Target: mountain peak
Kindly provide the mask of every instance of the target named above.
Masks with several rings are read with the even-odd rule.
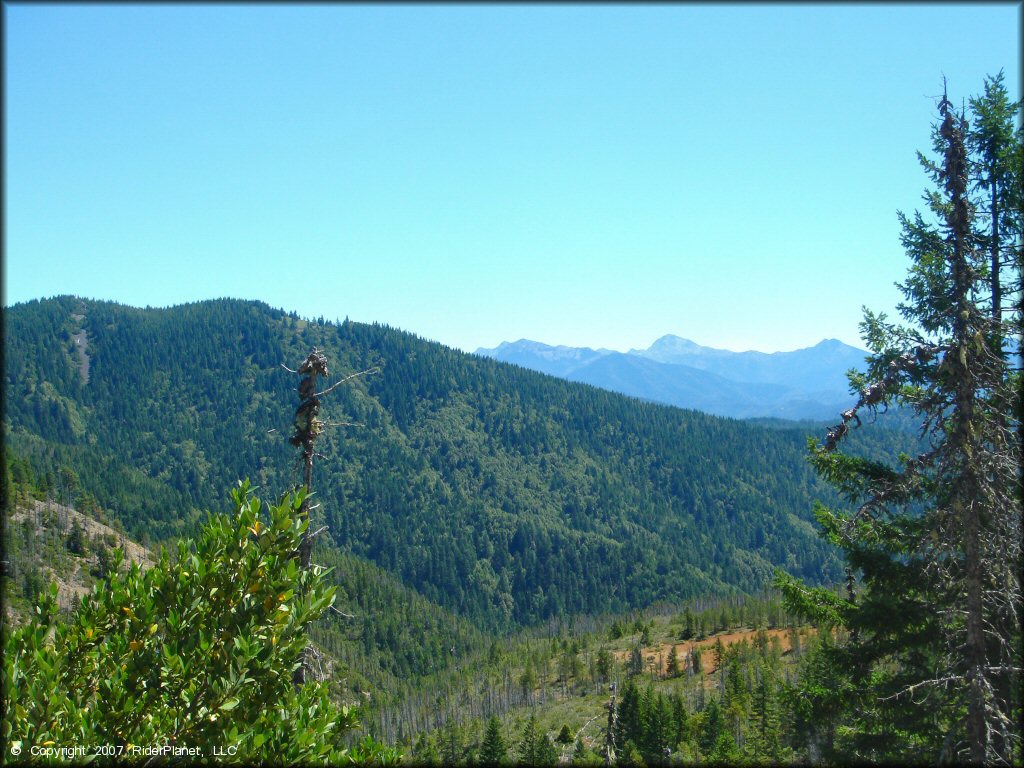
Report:
[[[628,354],[641,356],[661,362],[675,362],[679,358],[712,354],[723,354],[727,351],[703,346],[691,340],[672,334],[666,334],[655,341],[646,349],[632,349]]]

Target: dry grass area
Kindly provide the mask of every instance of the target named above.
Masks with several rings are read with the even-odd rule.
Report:
[[[113,537],[113,547],[125,549],[124,567],[136,562],[143,571],[158,561],[151,552],[112,528],[81,513],[71,507],[51,501],[34,501],[31,507],[20,507],[11,515],[11,522],[34,521],[38,527],[45,515],[56,515],[61,527],[68,531],[76,520],[88,539]],[[70,608],[92,589],[85,584],[85,571],[95,562],[95,555],[90,553],[89,557],[80,558],[71,572],[64,578],[44,563],[40,565],[44,573],[58,585],[58,604],[63,608]]]
[[[666,643],[641,648],[642,656],[648,666],[652,660],[662,675],[667,672],[667,662],[671,648],[675,647],[680,665],[695,648],[701,650],[701,672],[705,675],[710,675],[718,670],[713,665],[713,654],[707,652],[720,641],[724,647],[740,642],[753,643],[758,630],[743,630],[719,634],[701,640],[693,640],[676,643]],[[782,652],[787,653],[792,650],[791,629],[764,629],[770,643],[772,638],[778,638]],[[630,650],[613,652],[618,661],[628,660]]]

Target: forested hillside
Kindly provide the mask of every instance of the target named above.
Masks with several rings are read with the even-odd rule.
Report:
[[[315,344],[326,353],[334,379],[379,365],[380,373],[356,379],[326,397],[324,415],[331,426],[319,444],[314,481],[333,546],[371,560],[440,605],[496,627],[536,622],[550,616],[638,608],[659,600],[762,587],[775,565],[815,582],[839,576],[830,547],[816,536],[811,521],[812,499],[833,497],[805,463],[805,430],[768,429],[638,401],[472,356],[376,324],[309,322],[254,301],[216,300],[165,309],[137,309],[112,303],[64,297],[13,306],[6,311],[6,438],[44,478],[67,466],[82,491],[143,542],[193,531],[203,511],[244,476],[275,496],[299,481],[296,452],[286,442],[295,406],[297,378],[281,365],[295,366]],[[877,432],[871,452],[890,450],[905,435]]]
[[[373,761],[401,752],[414,763],[471,764],[505,759],[546,764],[572,752],[576,761],[601,763],[606,741],[600,727],[611,681],[619,680],[617,748],[628,762],[659,759],[668,747],[691,759],[718,759],[727,755],[793,757],[805,754],[805,735],[788,715],[787,690],[806,670],[796,660],[815,640],[814,628],[798,627],[774,594],[691,601],[681,608],[662,605],[621,616],[564,617],[503,637],[488,634],[425,600],[375,567],[352,556],[321,548],[314,555],[336,593],[335,607],[308,626],[314,649],[312,666],[341,710],[333,745],[351,757]],[[116,667],[120,656],[134,672],[118,676],[112,690],[130,686],[133,676],[160,667],[160,686],[166,693],[196,677],[157,662],[194,648],[193,633],[212,647],[234,635],[238,619],[224,607],[239,599],[251,609],[263,604],[259,583],[236,564],[225,579],[221,568],[195,569],[218,581],[192,593],[185,603],[200,597],[201,610],[191,610],[193,631],[171,631],[175,619],[164,603],[149,605],[135,592],[128,607],[149,617],[140,624],[96,621],[96,603],[107,599],[119,614],[123,599],[108,600],[149,571],[176,568],[172,584],[191,581],[180,565],[197,568],[188,544],[169,562],[52,497],[78,501],[82,492],[42,488],[24,462],[8,453],[4,501],[17,511],[5,522],[3,592],[11,645],[5,650],[35,673],[30,685],[17,685],[8,704],[12,735],[22,745],[69,738],[60,722],[46,729],[45,705],[102,713],[101,723],[118,719],[105,700],[92,699],[97,666]],[[51,649],[58,662],[46,670],[31,667],[34,658],[16,651],[39,630],[38,602],[48,606],[46,582],[56,579],[59,613],[49,613],[41,624],[65,635],[70,627],[85,635],[91,659],[82,685],[81,665],[72,662],[83,649],[75,642]],[[281,755],[282,740],[266,739],[267,730],[237,746],[250,763]],[[189,661],[188,672],[219,676],[227,671],[216,653]],[[239,528],[248,542],[236,555],[259,547],[271,526],[247,521]],[[260,672],[267,654],[252,653],[230,655],[233,665],[246,664],[249,675]],[[306,748],[321,748],[329,732],[321,721],[304,734]],[[197,736],[211,746],[231,736],[215,728]],[[136,576],[121,561],[121,548],[144,567]],[[70,700],[53,702],[53,690],[70,690]],[[85,722],[91,739],[97,739],[95,716]],[[226,588],[235,595],[226,602],[211,599]],[[244,698],[258,709],[264,701],[255,693]],[[365,739],[370,732],[395,751]],[[8,668],[6,680],[26,680]],[[161,701],[158,712],[179,712]],[[359,702],[358,713],[344,706]]]

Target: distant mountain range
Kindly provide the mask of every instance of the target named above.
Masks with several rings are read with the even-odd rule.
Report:
[[[475,353],[575,382],[585,383],[638,398],[735,418],[769,417],[791,419],[831,419],[852,403],[845,374],[851,368],[863,370],[867,352],[834,339],[824,340],[812,347],[788,352],[735,352],[702,346],[690,340],[666,334],[646,349],[632,349],[626,353],[609,350],[547,345],[525,339],[515,342],[504,342],[494,349],[479,348]]]

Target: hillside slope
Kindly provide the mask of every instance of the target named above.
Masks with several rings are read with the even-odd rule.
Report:
[[[643,402],[459,352],[386,327],[353,323],[310,323],[255,301],[217,300],[164,309],[141,309],[63,296],[7,308],[5,345],[6,439],[39,467],[66,465],[76,470],[80,483],[134,535],[159,539],[189,531],[239,477],[250,477],[270,496],[299,481],[296,452],[286,442],[295,405],[297,377],[289,372],[316,344],[330,360],[331,379],[376,365],[383,371],[339,388],[326,399],[322,415],[330,422],[359,424],[329,428],[321,442],[314,482],[334,547],[370,560],[431,600],[494,627],[530,623],[555,615],[620,610],[712,592],[758,589],[777,565],[812,581],[838,577],[833,552],[816,536],[810,513],[815,498],[833,499],[806,464],[804,432],[755,426]],[[89,358],[88,382],[81,374],[82,353]]]
[[[332,569],[327,577],[338,589],[335,605],[340,609],[326,614],[312,629],[313,640],[327,656],[323,662],[334,670],[334,683],[342,694],[372,692],[375,704],[396,703],[424,677],[447,673],[455,659],[486,648],[487,636],[467,620],[429,602],[374,565],[333,548],[321,547],[314,552],[317,563]],[[3,517],[3,568],[0,574],[0,595],[6,621],[17,627],[35,608],[38,595],[52,582],[58,586],[57,603],[62,611],[73,611],[82,599],[114,571],[116,549],[124,553],[120,571],[137,563],[143,571],[159,563],[160,552],[145,548],[102,520],[103,512],[92,508],[89,514],[47,496],[31,473],[10,452],[6,457],[8,490]],[[88,503],[86,495],[70,490],[63,494],[68,501]]]

